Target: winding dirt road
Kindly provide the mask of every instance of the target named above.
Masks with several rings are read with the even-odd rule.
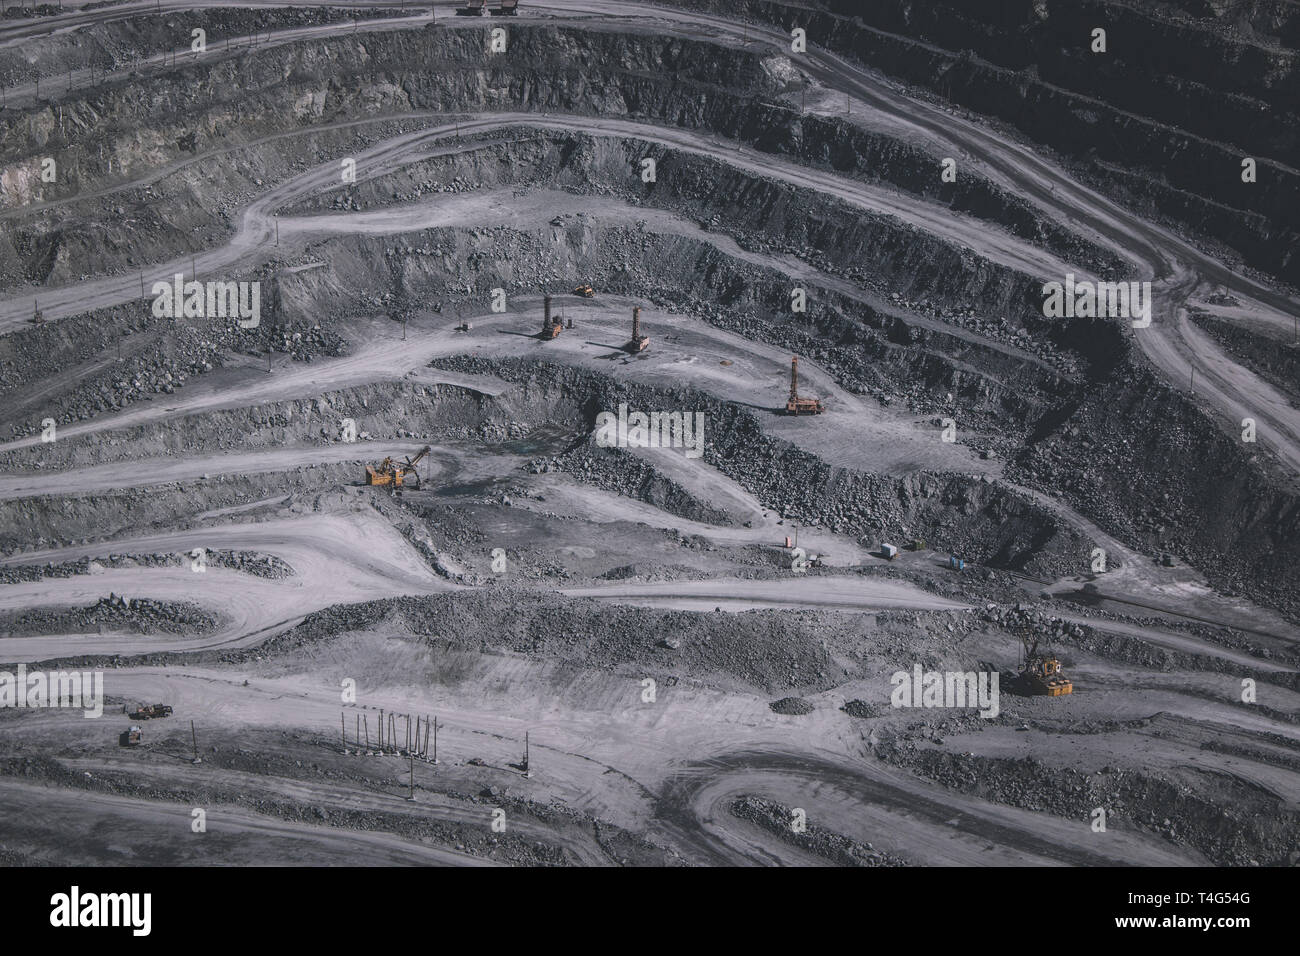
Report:
[[[662,835],[695,863],[814,862],[787,844],[732,817],[727,806],[741,794],[762,793],[804,808],[821,824],[926,864],[1203,864],[1202,857],[1153,836],[1118,828],[1103,841],[1082,821],[1008,807],[941,788],[874,759],[854,724],[826,697],[805,724],[774,715],[763,700],[681,686],[657,710],[638,703],[635,677],[584,675],[604,707],[565,707],[559,675],[534,662],[505,658],[481,663],[484,672],[461,689],[443,687],[412,662],[424,689],[379,685],[369,705],[440,713],[455,725],[449,740],[461,758],[482,753],[496,771],[514,756],[520,730],[533,728],[543,757],[535,794]],[[269,580],[221,568],[128,568],[0,586],[0,610],[88,605],[107,593],[200,603],[220,618],[216,631],[196,637],[122,634],[59,634],[0,638],[0,658],[13,661],[250,646],[330,605],[454,590],[386,519],[359,502],[357,510],[214,526],[10,556],[4,564],[30,564],[125,553],[188,553],[193,548],[247,550],[278,556],[293,568],[288,579]],[[1218,285],[1249,301],[1264,324],[1288,327],[1300,304],[1102,197],[1029,149],[969,120],[910,98],[893,83],[815,47],[797,62],[828,90],[849,94],[854,122],[887,124],[952,153],[1133,264],[1134,276],[1154,281],[1157,309],[1153,325],[1132,334],[1170,382],[1184,388],[1196,372],[1196,391],[1234,432],[1247,414],[1261,420],[1261,444],[1300,475],[1300,410],[1186,321],[1186,302]],[[455,120],[432,113],[407,116],[437,125],[382,140],[356,156],[363,178],[377,178],[476,136],[504,130],[552,129],[656,143],[843,201],[867,214],[887,216],[1042,282],[1085,271],[986,223],[887,188],[861,183],[701,133],[612,118],[503,112]],[[329,161],[268,189],[243,209],[231,241],[194,257],[199,277],[238,275],[331,235],[394,235],[444,225],[518,225],[555,207],[554,195],[491,190],[360,212],[288,216],[284,210],[335,185],[338,165]],[[475,335],[458,340],[446,326],[416,331],[408,343],[378,338],[346,358],[221,388],[193,382],[182,395],[61,429],[61,439],[406,376],[475,339],[485,349],[507,317],[475,317]],[[334,734],[338,689],[323,679],[221,671],[126,667],[112,673],[114,696],[181,700],[190,710],[237,727],[307,727]],[[567,597],[686,609],[832,608],[863,612],[907,608],[960,614],[968,606],[895,581],[857,577],[795,578],[775,582],[734,579],[564,589]],[[226,474],[365,460],[381,446],[361,443],[90,466],[59,476],[64,494],[91,494],[130,486],[143,465],[162,483]],[[786,35],[700,13],[608,0],[553,0],[527,8],[520,22],[574,22],[587,28],[661,32],[788,52]],[[278,852],[373,863],[465,863],[465,855],[374,834],[279,823],[231,808],[219,818],[239,847],[268,843]],[[83,819],[82,837],[125,820],[139,845],[166,845],[166,833],[187,824],[188,808],[108,795],[43,793],[31,826],[55,834],[64,818]],[[839,406],[802,439],[837,465],[872,456],[871,442],[896,447],[912,423],[872,420],[811,361],[808,380]],[[731,374],[689,367],[663,343],[636,376],[708,382],[726,400],[768,401],[763,377],[776,356],[704,329],[690,345],[744,358]],[[701,534],[747,544],[773,538],[777,525],[744,490],[706,468],[674,459],[667,470],[756,527],[745,530],[696,524]],[[168,13],[235,3],[134,0],[116,6],[3,23],[0,46],[158,10]],[[42,311],[53,320],[140,299],[140,274],[100,277],[40,292]],[[428,21],[424,15],[273,31],[266,43],[297,43],[339,34],[405,28]],[[1199,699],[1205,688],[1178,673],[1185,684],[1158,698],[1178,719],[1229,722],[1233,709]],[[295,784],[290,798],[389,811],[392,794]],[[1168,648],[1277,672],[1256,658],[1173,632],[1149,634],[1124,630]],[[616,518],[614,504],[549,479],[544,486],[575,513],[585,506],[592,521]],[[0,499],[29,498],[49,486],[49,473],[0,475]],[[536,826],[527,835],[558,842],[583,863],[602,860],[591,839]],[[0,297],[0,335],[22,328],[32,309],[27,293]],[[652,216],[656,228],[686,228],[671,217],[603,201],[598,212],[611,220]],[[38,799],[27,785],[6,779],[0,790],[0,818]],[[833,549],[845,565],[862,560],[860,550],[821,532],[805,532],[808,544]],[[562,361],[593,362],[593,344],[571,335],[551,350]],[[1123,668],[1082,667],[1103,693],[1135,678]],[[144,284],[192,271],[187,257],[147,267]],[[802,276],[818,275],[805,265],[747,252],[748,260]],[[181,787],[180,770],[159,764],[143,776]],[[662,528],[684,526],[653,508],[631,513]],[[1261,739],[1278,733],[1279,722],[1263,716],[1248,723]],[[943,325],[944,332],[1035,361],[1007,347]],[[99,192],[131,188],[177,169],[174,164]],[[446,469],[467,467],[469,452],[440,449]],[[113,762],[84,754],[75,769],[94,775]],[[450,4],[439,4],[437,19],[458,30],[484,24],[448,17]],[[441,806],[417,811],[465,823],[465,811]],[[1013,751],[1016,739],[989,735],[988,752]],[[1120,580],[1145,585],[1154,575],[1133,565]],[[929,444],[906,458],[964,454]],[[486,475],[501,460],[481,454],[472,465]],[[1153,760],[1174,760],[1174,749],[1152,743]],[[0,445],[0,453],[37,445],[36,437]],[[1283,790],[1292,780],[1274,770],[1268,785]],[[599,317],[574,310],[580,321],[602,331]],[[520,346],[496,336],[496,350],[508,355]],[[19,106],[36,90],[21,87],[10,93]],[[381,4],[336,2],[331,5],[361,11]],[[9,209],[1,215],[10,222],[34,210]],[[299,5],[241,0],[239,7]],[[0,841],[22,839],[0,825]],[[302,133],[364,124],[356,120]]]

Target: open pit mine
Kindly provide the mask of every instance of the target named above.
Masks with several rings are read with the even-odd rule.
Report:
[[[999,867],[1277,867],[1300,858],[1300,6],[1269,0],[1007,0],[521,0],[311,0],[11,0],[0,9],[0,863],[13,867],[340,865]]]

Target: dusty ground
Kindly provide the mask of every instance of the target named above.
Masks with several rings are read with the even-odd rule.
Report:
[[[127,2],[7,20],[0,27],[0,247],[0,668],[102,670],[107,701],[101,718],[61,709],[0,708],[0,859],[19,864],[671,865],[1285,865],[1297,863],[1300,394],[1288,335],[1300,308],[1283,280],[1224,251],[1233,238],[1149,209],[1062,150],[891,77],[828,40],[792,57],[785,27],[710,10],[598,0],[547,0],[509,21],[365,4]],[[1038,287],[1069,272],[1153,283],[1153,324],[1043,320]],[[154,318],[142,290],[174,276],[262,282],[262,323]],[[914,669],[1001,673],[1000,710],[891,708],[891,675]],[[598,447],[597,415],[620,406],[703,415],[703,450]],[[1055,700],[1010,693],[1024,635],[1057,652],[1075,692]],[[365,487],[364,465],[431,446],[415,489]],[[142,746],[118,746],[135,703],[158,701],[175,714],[143,723]],[[824,401],[821,416],[782,416],[794,353],[802,392]],[[543,294],[571,327],[539,340]],[[192,24],[207,26],[209,53],[175,52]],[[479,41],[504,24],[512,47],[492,62]],[[52,185],[32,171],[53,151],[66,174]],[[959,158],[958,185],[934,185],[941,158]],[[627,353],[634,306],[651,346]],[[356,159],[357,183],[339,182],[341,158]],[[789,311],[793,287],[807,289],[808,312]],[[1257,421],[1258,442],[1241,443],[1241,418]],[[658,182],[639,179],[644,156],[657,159]]]

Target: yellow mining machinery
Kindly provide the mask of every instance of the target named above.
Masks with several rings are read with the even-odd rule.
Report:
[[[813,398],[801,398],[798,393],[798,358],[792,356],[790,393],[785,409],[787,414],[795,415],[820,414],[824,412],[824,407],[819,399]]]
[[[641,307],[634,307],[633,316],[632,339],[624,346],[624,350],[632,354],[642,351],[648,347],[650,341],[648,336],[641,334],[640,319]]]
[[[135,710],[128,715],[133,720],[142,721],[147,719],[170,717],[173,713],[173,708],[169,705],[158,703],[160,704],[141,704],[137,706]]]
[[[421,486],[416,466],[432,449],[427,445],[413,457],[409,457],[403,462],[399,463],[390,456],[385,458],[378,466],[366,465],[366,485],[383,486],[393,488],[409,487],[417,489]]]
[[[1072,681],[1063,674],[1060,661],[1053,653],[1041,654],[1037,651],[1041,639],[1035,636],[1031,639],[1027,634],[1021,633],[1023,657],[1017,677],[1017,688],[1020,693],[1028,695],[1063,696],[1072,694]]]
[[[542,328],[539,335],[542,340],[553,340],[559,335],[563,328],[563,320],[559,316],[552,318],[551,303],[551,297],[546,295],[543,303],[544,307]]]

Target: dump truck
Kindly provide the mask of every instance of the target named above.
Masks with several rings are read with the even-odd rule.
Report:
[[[518,0],[500,0],[500,6],[492,9],[491,16],[517,16],[517,12],[519,3]]]
[[[582,284],[574,288],[573,294],[587,298],[593,298],[595,295],[595,289],[589,284]]]
[[[432,450],[427,444],[413,457],[407,457],[404,462],[398,463],[389,455],[377,466],[366,465],[365,484],[373,486],[381,486],[393,488],[408,487],[416,489],[420,487],[419,475],[416,466]]]
[[[649,343],[649,337],[641,334],[640,323],[640,307],[634,307],[633,312],[633,319],[632,336],[629,342],[624,346],[624,350],[632,354],[638,353],[648,347]]]
[[[551,296],[544,296],[543,307],[543,318],[542,327],[539,337],[544,340],[553,340],[559,335],[563,328],[563,322],[561,318],[552,316],[551,301]]]
[[[880,554],[887,560],[892,561],[897,555],[899,550],[897,546],[891,543],[882,543],[880,547]]]
[[[820,400],[813,398],[801,398],[798,393],[798,356],[792,358],[790,391],[785,410],[787,414],[795,415],[806,414],[820,414],[824,412],[824,408]]]
[[[119,737],[119,745],[125,747],[132,747],[142,745],[142,732],[140,727],[134,725],[123,731]]]
[[[158,704],[138,705],[134,711],[129,714],[130,719],[141,721],[151,719],[168,717],[173,714],[173,707],[159,703]]]
[[[483,16],[486,9],[486,0],[466,0],[465,6],[454,9],[457,16]]]

